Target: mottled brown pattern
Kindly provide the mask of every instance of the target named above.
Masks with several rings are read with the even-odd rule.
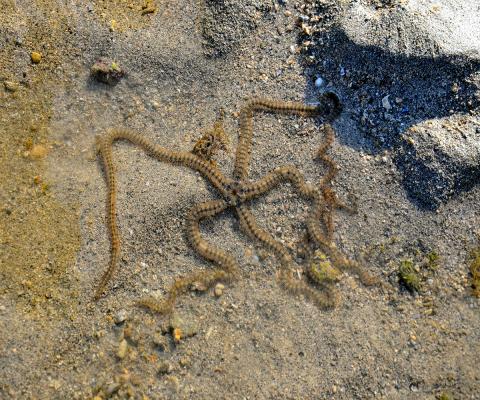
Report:
[[[225,112],[222,108],[219,113],[219,116],[214,123],[213,129],[206,131],[195,144],[192,150],[192,153],[208,161],[216,167],[216,163],[213,158],[219,150],[227,151],[229,144],[228,137],[224,130],[224,116]]]

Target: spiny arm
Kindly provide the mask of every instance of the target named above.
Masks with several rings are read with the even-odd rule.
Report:
[[[176,300],[179,296],[187,291],[194,283],[200,283],[206,287],[210,287],[219,281],[228,281],[238,277],[238,267],[234,258],[222,250],[214,246],[201,237],[199,223],[202,219],[212,217],[220,213],[228,207],[227,203],[223,200],[214,200],[195,205],[191,210],[187,219],[188,235],[191,243],[201,256],[217,264],[216,268],[187,275],[186,277],[178,278],[170,288],[164,301],[159,302],[151,298],[141,299],[138,304],[160,314],[169,314],[173,311]]]
[[[250,100],[242,109],[240,113],[239,130],[240,130],[236,154],[234,170],[234,179],[243,180],[247,178],[251,155],[251,150],[253,135],[253,113],[260,111],[302,116],[307,117],[314,117],[318,115],[323,115],[330,119],[336,118],[342,109],[339,99],[334,93],[327,92],[319,99],[319,103],[314,105],[308,105],[297,102],[287,102],[258,98]]]
[[[101,137],[97,137],[96,144],[97,149],[101,155],[105,170],[108,189],[107,198],[107,207],[108,225],[111,243],[111,255],[109,265],[102,277],[93,298],[97,300],[101,297],[108,283],[116,271],[120,255],[121,243],[116,218],[116,176],[111,147],[116,140],[125,140],[137,145],[153,157],[161,161],[176,165],[180,165],[198,171],[203,175],[224,195],[228,194],[226,188],[230,180],[224,177],[223,174],[208,163],[197,156],[189,152],[184,152],[172,151],[156,144],[139,134],[128,130],[111,130]]]

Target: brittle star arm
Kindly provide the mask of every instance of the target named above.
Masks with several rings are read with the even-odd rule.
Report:
[[[322,203],[321,199],[315,199],[313,206],[313,210],[310,216],[307,220],[307,230],[310,237],[319,248],[330,257],[333,265],[341,270],[348,270],[354,272],[359,278],[364,285],[369,286],[377,283],[377,279],[364,270],[360,264],[354,260],[348,259],[337,249],[335,245],[322,231],[320,224],[320,219],[324,212],[324,206]]]
[[[329,288],[325,288],[321,291],[316,290],[309,286],[303,281],[293,278],[293,270],[291,267],[292,259],[286,248],[269,233],[265,230],[259,227],[254,218],[251,212],[247,209],[246,205],[241,205],[236,207],[237,212],[242,230],[249,236],[258,240],[274,251],[276,256],[279,257],[282,265],[279,275],[280,282],[284,288],[293,294],[298,295],[303,295],[312,301],[318,306],[323,309],[328,309],[333,307],[335,303],[335,299]]]
[[[327,169],[327,173],[322,178],[319,186],[323,196],[324,202],[321,211],[317,217],[319,219],[323,220],[326,230],[327,239],[329,242],[333,240],[333,232],[334,228],[333,223],[333,208],[340,204],[335,193],[332,189],[331,184],[338,171],[338,165],[326,154],[331,147],[334,141],[335,136],[333,128],[328,124],[324,124],[322,128],[325,135],[323,144],[319,148],[317,152],[317,158],[321,160]]]
[[[268,191],[280,183],[285,180],[291,182],[298,191],[305,197],[313,202],[313,210],[310,216],[307,220],[307,230],[310,236],[317,246],[331,258],[333,264],[340,269],[346,270],[350,270],[356,273],[364,284],[369,285],[374,283],[373,278],[361,268],[360,264],[343,256],[336,248],[329,234],[329,227],[326,228],[327,234],[324,233],[320,223],[321,220],[326,221],[326,216],[329,212],[326,208],[326,201],[312,185],[306,183],[298,169],[293,166],[285,166],[274,169],[263,178],[255,182],[244,185],[243,192],[244,200],[255,198]]]
[[[199,227],[200,221],[205,218],[209,218],[219,214],[227,208],[228,204],[223,200],[212,200],[195,205],[190,211],[187,220],[187,231],[191,244],[198,253],[207,260],[212,261],[219,266],[214,269],[191,274],[185,277],[177,279],[168,291],[167,297],[164,301],[160,302],[150,298],[140,300],[138,304],[161,314],[167,314],[171,313],[174,307],[177,297],[185,292],[195,283],[200,283],[206,287],[210,287],[215,283],[219,281],[229,281],[238,277],[239,273],[237,264],[234,258],[223,250],[213,245],[202,238]]]
[[[320,159],[327,169],[326,173],[321,179],[319,187],[322,193],[325,203],[322,214],[319,217],[325,224],[328,240],[333,240],[333,213],[334,209],[341,209],[353,213],[355,212],[355,204],[353,207],[348,205],[340,200],[332,188],[332,181],[338,173],[338,166],[334,161],[327,153],[334,141],[335,135],[333,128],[330,124],[325,124],[321,127],[324,133],[324,141],[317,151],[317,158]]]
[[[306,183],[300,171],[294,166],[289,165],[276,168],[257,181],[243,184],[242,189],[242,200],[248,200],[257,197],[267,192],[277,185],[282,181],[290,181],[304,197],[311,199],[317,199],[316,217],[324,222],[326,229],[326,237],[322,242],[331,242],[333,238],[333,224],[332,213],[334,208],[347,208],[349,207],[340,202],[331,187],[331,182],[337,173],[338,167],[330,157],[326,153],[333,143],[334,137],[334,131],[330,125],[325,125],[324,129],[325,133],[325,141],[320,147],[317,153],[317,157],[320,158],[327,167],[327,173],[322,179],[320,183],[319,188],[323,197],[323,202],[319,198],[319,191],[311,185]]]
[[[191,210],[187,222],[187,231],[191,244],[198,253],[204,258],[217,264],[225,274],[225,278],[238,278],[239,272],[238,266],[234,258],[229,254],[223,250],[209,243],[209,242],[202,238],[199,227],[200,221],[205,218],[210,218],[219,214],[227,208],[229,207],[228,203],[222,199],[220,200],[214,200],[196,204]]]
[[[282,182],[287,181],[291,183],[299,191],[302,196],[309,198],[318,197],[319,195],[318,190],[311,185],[307,184],[300,171],[294,165],[288,165],[284,166],[278,167],[269,172],[262,178],[253,182],[243,183],[241,187],[241,198],[243,202],[251,199],[256,198],[272,189]]]
[[[95,293],[94,299],[97,300],[102,296],[106,286],[111,279],[117,267],[120,255],[120,236],[118,230],[116,219],[116,177],[111,148],[113,143],[117,140],[125,140],[137,145],[153,157],[161,161],[176,165],[180,165],[199,172],[224,196],[228,196],[228,191],[226,188],[231,181],[220,172],[207,162],[192,153],[186,152],[171,151],[150,141],[141,135],[127,130],[112,130],[102,137],[97,138],[97,148],[101,155],[103,160],[108,188],[107,200],[108,218],[108,224],[111,242],[111,256],[109,266],[103,275]]]
[[[313,105],[307,105],[302,103],[277,101],[262,98],[252,99],[242,108],[240,112],[239,123],[240,131],[237,148],[233,175],[234,179],[243,180],[248,176],[248,172],[251,156],[251,151],[253,135],[253,114],[257,111],[261,111],[312,117],[322,114],[332,117],[336,116],[341,110],[341,106],[338,98],[334,93],[326,92],[321,98],[319,104]]]
[[[315,207],[315,215],[311,219],[315,218],[316,226],[315,224],[317,238],[322,238],[318,241],[324,247],[330,243],[329,239],[325,237],[318,222],[325,213],[325,202],[322,201],[320,193],[312,185],[307,184],[301,173],[295,166],[290,165],[276,168],[268,173],[262,178],[254,182],[245,183],[242,187],[242,200],[245,201],[256,198],[277,186],[283,181],[288,181],[306,198],[314,201]]]

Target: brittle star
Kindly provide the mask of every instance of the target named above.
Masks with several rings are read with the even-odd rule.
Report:
[[[334,305],[333,297],[324,283],[315,278],[315,273],[308,274],[323,290],[318,290],[295,278],[291,266],[293,260],[286,247],[258,225],[246,203],[267,193],[284,181],[290,182],[300,195],[312,202],[312,211],[306,222],[307,233],[312,242],[329,257],[333,265],[340,270],[349,269],[355,271],[363,283],[370,284],[373,279],[361,269],[358,263],[343,256],[333,243],[332,209],[342,207],[331,187],[331,182],[337,171],[336,165],[326,154],[334,139],[334,133],[330,124],[324,124],[325,141],[316,154],[328,168],[318,188],[309,184],[295,166],[288,165],[275,168],[256,181],[248,180],[253,134],[253,114],[260,111],[314,117],[322,115],[333,120],[339,113],[341,108],[337,95],[325,92],[317,105],[259,99],[250,100],[241,110],[239,121],[240,129],[232,179],[228,178],[211,162],[195,153],[169,150],[148,140],[139,134],[125,130],[112,130],[104,136],[97,139],[97,147],[102,156],[108,185],[108,223],[111,241],[111,254],[110,263],[99,284],[95,296],[96,301],[100,298],[116,270],[120,253],[120,239],[116,219],[116,181],[111,149],[113,142],[120,140],[130,141],[158,160],[171,164],[184,166],[200,173],[220,194],[221,198],[200,203],[193,206],[187,217],[187,229],[189,241],[195,250],[204,258],[215,263],[216,267],[210,270],[198,272],[175,280],[164,301],[160,302],[153,299],[140,300],[140,304],[162,314],[172,313],[177,297],[199,282],[207,288],[220,281],[228,281],[239,277],[239,270],[236,260],[225,251],[206,241],[201,235],[199,225],[201,220],[213,217],[230,208],[234,209],[239,220],[241,229],[249,236],[259,241],[272,250],[281,261],[279,280],[286,289],[296,294],[303,294],[322,308],[328,308]]]

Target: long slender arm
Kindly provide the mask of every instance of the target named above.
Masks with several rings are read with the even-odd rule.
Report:
[[[276,256],[280,259],[283,265],[288,265],[291,261],[291,256],[288,252],[285,246],[278,241],[268,232],[258,226],[252,214],[245,205],[239,205],[236,209],[240,224],[241,229],[250,237],[256,239],[261,242],[269,248],[274,251]]]
[[[311,106],[300,103],[275,101],[260,98],[249,101],[241,110],[239,119],[240,131],[236,154],[234,170],[234,179],[243,180],[247,178],[251,155],[251,151],[253,135],[253,118],[254,112],[260,111],[307,116],[314,116],[318,114],[319,110],[317,106]]]
[[[212,217],[224,211],[228,206],[227,202],[223,200],[213,200],[206,202],[197,204],[192,209],[187,220],[188,235],[191,243],[195,250],[204,258],[215,263],[227,274],[233,278],[234,277],[238,276],[238,265],[233,257],[223,250],[209,243],[204,239],[202,238],[199,227],[199,223],[202,219]]]
[[[102,157],[105,171],[108,188],[107,201],[107,210],[108,222],[111,244],[111,255],[109,265],[98,284],[94,299],[97,300],[101,297],[108,283],[111,279],[116,270],[119,261],[121,245],[120,236],[116,220],[116,177],[111,148],[113,143],[117,140],[125,140],[137,145],[153,157],[161,161],[176,165],[180,165],[198,171],[210,181],[212,185],[220,191],[225,196],[228,194],[227,187],[231,180],[224,177],[222,173],[216,169],[208,162],[189,152],[179,152],[169,150],[152,142],[141,135],[127,130],[111,130],[105,135],[97,139],[97,147]]]
[[[308,105],[297,102],[289,102],[277,101],[261,98],[253,99],[246,104],[241,110],[239,120],[240,130],[237,148],[233,175],[234,179],[245,180],[248,175],[248,169],[250,164],[253,133],[253,118],[254,112],[260,111],[308,117],[313,117],[319,115],[324,115],[332,119],[336,117],[341,110],[341,105],[337,96],[333,93],[327,92],[319,99],[319,103],[315,105]]]
[[[317,290],[311,287],[303,281],[294,278],[291,266],[291,257],[286,248],[281,243],[274,239],[272,235],[257,225],[251,213],[244,205],[236,208],[240,220],[240,224],[243,230],[250,236],[258,240],[273,250],[280,259],[282,263],[282,267],[279,273],[279,280],[282,286],[288,291],[296,295],[303,295],[315,303],[319,307],[323,309],[331,309],[335,304],[335,295],[328,287],[321,290]]]
[[[311,238],[314,242],[323,252],[329,256],[334,266],[341,270],[348,270],[355,273],[363,284],[369,286],[378,283],[376,279],[365,271],[359,263],[346,257],[338,250],[333,242],[324,234],[320,225],[320,217],[324,214],[323,209],[324,205],[320,202],[314,202],[313,210],[310,216],[307,220],[307,230]]]
[[[306,183],[305,179],[297,168],[292,165],[285,165],[287,166],[278,167],[270,171],[262,178],[254,182],[244,183],[241,187],[241,191],[242,201],[246,201],[257,197],[269,191],[282,182],[290,182],[299,191],[301,195],[307,198],[319,198],[319,191],[311,185]]]
[[[175,165],[180,165],[199,172],[223,195],[227,195],[227,191],[225,188],[232,180],[226,177],[216,168],[209,162],[196,155],[191,152],[176,151],[170,150],[151,141],[138,133],[123,129],[115,129],[110,131],[98,139],[97,146],[104,159],[106,165],[106,155],[110,160],[110,165],[112,165],[111,147],[114,142],[118,140],[125,140],[137,145],[154,158],[160,161],[166,162]]]
[[[200,233],[199,224],[202,219],[212,217],[224,211],[228,206],[224,200],[214,200],[197,204],[190,211],[187,221],[188,236],[191,243],[197,252],[205,258],[217,264],[216,268],[187,275],[186,277],[178,278],[170,288],[164,301],[159,302],[151,298],[141,299],[138,304],[160,314],[170,314],[174,308],[176,300],[180,295],[184,293],[195,283],[199,282],[206,287],[210,287],[218,281],[229,281],[238,277],[238,267],[235,259],[224,251],[208,242],[202,238]]]

